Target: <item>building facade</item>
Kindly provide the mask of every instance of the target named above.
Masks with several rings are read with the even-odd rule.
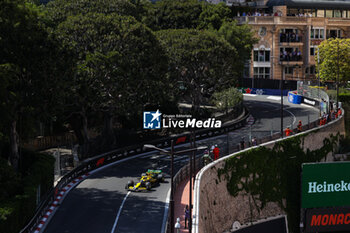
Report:
[[[315,65],[317,61],[316,51],[319,44],[324,40],[331,38],[350,38],[350,0],[328,1],[316,0],[266,0],[250,2],[239,0],[226,1],[227,5],[237,6],[237,9],[244,9],[243,13],[238,11],[235,18],[239,24],[247,23],[252,26],[259,41],[254,47],[251,58],[246,68],[245,76],[250,78],[269,79],[300,80],[315,80],[317,75]]]

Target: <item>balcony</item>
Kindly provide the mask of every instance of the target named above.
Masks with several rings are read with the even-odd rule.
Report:
[[[246,23],[256,25],[262,24],[267,25],[271,25],[282,24],[287,26],[291,26],[311,24],[319,23],[326,24],[330,26],[340,26],[338,25],[350,26],[350,18],[334,18],[314,17],[310,17],[288,16],[274,16],[270,15],[254,16],[247,15],[247,16],[234,17],[235,20],[240,24]]]
[[[302,42],[302,36],[301,36],[298,34],[294,34],[280,33],[280,43],[298,43]]]
[[[301,54],[297,55],[298,54],[293,54],[287,53],[289,54],[281,54],[280,57],[280,61],[282,65],[299,65],[303,64],[302,58]]]

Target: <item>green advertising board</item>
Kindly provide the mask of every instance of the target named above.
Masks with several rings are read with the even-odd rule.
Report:
[[[350,162],[337,162],[333,163],[318,163],[302,164],[302,208],[328,207],[343,206],[350,206]]]

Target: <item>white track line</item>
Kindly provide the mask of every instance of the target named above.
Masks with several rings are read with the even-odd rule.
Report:
[[[296,116],[290,111],[286,109],[283,110],[291,114],[293,118],[293,126],[295,124],[296,120]]]
[[[117,223],[119,219],[122,209],[127,198],[131,192],[132,191],[128,191],[128,192],[124,198],[122,203],[118,211],[113,227],[111,233],[114,233],[115,229],[117,225]]]
[[[281,97],[279,96],[268,96],[267,99],[276,100],[281,100]]]

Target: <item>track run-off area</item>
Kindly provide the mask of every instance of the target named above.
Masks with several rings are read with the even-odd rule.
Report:
[[[162,155],[157,152],[148,152],[115,162],[95,171],[65,195],[64,200],[54,211],[41,231],[47,233],[164,233],[167,218],[170,186],[170,156]],[[254,118],[254,124],[231,132],[231,133],[196,142],[198,146],[204,145],[210,147],[216,143],[222,152],[227,152],[227,140],[230,145],[238,144],[243,139],[247,141],[252,137],[260,138],[280,131],[280,97],[274,96],[266,96],[244,95],[244,103]],[[287,97],[284,98],[283,129],[293,124],[294,128],[300,119],[304,125],[317,119],[319,115],[319,110],[305,105],[295,105],[288,102]],[[125,190],[125,185],[130,179],[135,181],[148,169],[162,169],[165,174],[165,182],[147,192],[132,192]],[[175,173],[189,161],[189,155],[185,154],[174,158],[174,167]],[[187,145],[175,146],[175,150],[184,149]]]

